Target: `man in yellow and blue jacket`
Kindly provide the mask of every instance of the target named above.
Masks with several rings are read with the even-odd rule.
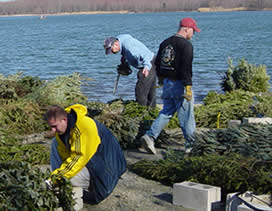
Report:
[[[44,118],[47,122],[53,132],[55,132],[56,136],[52,143],[50,158],[50,162],[52,170],[51,176],[64,177],[70,180],[73,186],[82,187],[83,189],[83,200],[85,203],[96,204],[100,202],[110,195],[118,182],[121,175],[125,172],[127,167],[125,157],[117,139],[114,136],[104,125],[93,119],[87,116],[87,108],[80,104],[76,104],[64,109],[58,105],[51,106],[45,114]],[[52,182],[50,178],[45,182],[51,186]]]

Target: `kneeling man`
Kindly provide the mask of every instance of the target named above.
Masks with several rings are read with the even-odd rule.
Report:
[[[104,125],[93,119],[87,116],[87,108],[80,104],[75,104],[65,109],[57,105],[51,106],[44,116],[44,118],[55,134],[51,148],[50,161],[51,167],[53,171],[50,177],[46,182],[49,186],[52,185],[51,177],[53,176],[69,178],[73,186],[84,188],[83,189],[83,203],[97,204],[110,195],[118,182],[121,175],[125,172],[127,167],[125,157],[118,141],[114,135]]]

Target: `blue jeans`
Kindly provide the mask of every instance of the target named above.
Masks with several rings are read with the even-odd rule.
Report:
[[[173,81],[166,78],[163,82],[163,91],[162,95],[163,103],[163,108],[160,112],[159,116],[156,119],[152,124],[151,128],[145,133],[156,140],[159,135],[161,131],[173,116],[175,112],[177,112],[179,123],[184,136],[186,140],[185,146],[191,146],[194,142],[194,133],[196,129],[194,114],[194,99],[193,95],[191,101],[187,101],[183,96],[185,93],[185,88],[181,81]]]

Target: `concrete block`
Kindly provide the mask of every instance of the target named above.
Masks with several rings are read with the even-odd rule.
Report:
[[[268,117],[259,118],[251,117],[246,117],[248,118],[243,118],[243,124],[272,124],[272,118]]]
[[[73,198],[75,199],[76,203],[74,206],[74,209],[77,211],[81,210],[83,207],[83,189],[80,187],[73,187],[73,194],[74,192]]]
[[[228,123],[228,128],[240,126],[238,125],[241,125],[241,120],[230,120]]]
[[[220,203],[221,199],[221,189],[222,188],[209,185],[197,183],[186,181],[185,181],[181,183],[175,183],[173,189],[173,204],[177,205],[181,205],[186,208],[189,208],[201,211],[211,211],[212,207],[217,203]]]

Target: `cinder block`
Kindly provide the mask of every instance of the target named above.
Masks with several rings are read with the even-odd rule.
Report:
[[[272,124],[272,118],[267,117],[261,118],[249,117],[247,118],[243,118],[243,124]]]
[[[81,210],[83,207],[83,189],[80,187],[73,187],[73,194],[74,192],[73,198],[75,199],[76,203],[74,206],[74,209],[77,211]]]
[[[241,120],[230,120],[228,123],[228,128],[240,126],[238,125],[241,125]]]
[[[209,185],[197,183],[186,181],[185,181],[181,183],[175,183],[173,189],[173,204],[177,205],[181,205],[186,208],[189,208],[201,211],[211,211],[213,204],[218,203],[220,203],[221,199],[221,189],[222,188]]]

